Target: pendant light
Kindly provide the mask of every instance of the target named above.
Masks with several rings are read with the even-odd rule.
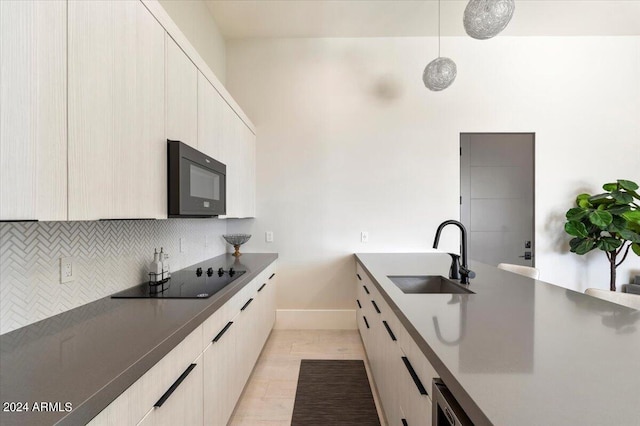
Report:
[[[423,73],[423,82],[428,89],[434,91],[440,91],[445,89],[451,85],[455,79],[457,74],[457,68],[455,62],[449,58],[440,56],[440,0],[438,0],[438,57],[429,63],[426,67]]]
[[[468,35],[473,38],[482,40],[492,38],[501,32],[509,23],[513,15],[515,7],[515,0],[470,0],[465,9],[463,20],[464,27]]]

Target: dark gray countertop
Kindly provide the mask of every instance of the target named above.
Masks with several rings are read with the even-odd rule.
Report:
[[[514,274],[472,261],[469,266],[478,274],[469,287],[477,294],[404,294],[388,279],[387,275],[448,275],[450,260],[449,255],[437,253],[412,253],[408,254],[356,254],[356,258],[452,392],[476,424],[532,426],[547,425],[614,425],[640,426],[640,312],[560,287]]]
[[[229,254],[215,257],[212,261],[248,271],[223,290],[207,299],[117,299],[105,298],[0,336],[0,402],[51,402],[72,403],[72,412],[43,412],[13,413],[0,411],[0,423],[4,426],[15,425],[84,424],[96,415],[161,359],[205,320],[258,274],[277,259],[277,254],[243,254],[240,260],[244,268],[238,268],[234,257]]]

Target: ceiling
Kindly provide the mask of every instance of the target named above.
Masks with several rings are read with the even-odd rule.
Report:
[[[225,39],[308,37],[375,37],[430,36],[437,35],[438,2],[430,0],[224,0],[205,0]],[[640,0],[586,0],[516,0],[516,8],[512,21],[501,35],[507,36],[577,36],[640,35]],[[465,36],[462,17],[467,1],[459,0],[442,0],[441,7],[442,24],[441,31],[443,36]]]

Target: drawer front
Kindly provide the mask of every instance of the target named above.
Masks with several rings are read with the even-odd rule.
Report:
[[[400,345],[403,351],[410,360],[418,376],[425,387],[430,397],[431,394],[431,386],[433,379],[439,377],[435,369],[427,359],[417,345],[409,335],[409,333],[402,327],[399,334],[399,339]]]
[[[155,404],[153,408],[147,413],[139,425],[168,426],[179,424],[192,425],[203,425],[203,357],[201,354],[197,359],[193,360],[182,373],[179,377]]]
[[[430,398],[431,388],[431,383],[425,383],[422,379],[418,382],[408,369],[412,367],[417,377],[417,365],[418,358],[413,357],[409,354],[403,352],[402,355],[409,360],[407,365],[403,359],[403,370],[398,378],[399,382],[399,387],[400,403],[402,407],[402,415],[408,425],[430,426],[432,422],[432,402]],[[419,388],[417,383],[420,383],[429,394],[424,394]]]
[[[201,349],[204,350],[208,346],[219,331],[232,319],[235,314],[229,307],[229,303],[225,303],[204,322],[202,326],[203,328]]]

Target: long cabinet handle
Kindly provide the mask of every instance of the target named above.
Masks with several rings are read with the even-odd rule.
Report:
[[[161,407],[168,399],[172,394],[186,378],[197,365],[197,364],[193,363],[195,364],[191,364],[161,397],[154,405],[154,407]]]
[[[362,309],[362,307],[360,302],[358,299],[356,300],[359,308]]]
[[[251,303],[251,302],[255,299],[251,298],[242,306],[241,311],[244,311]]]
[[[368,289],[364,284],[363,287],[366,293],[369,294],[370,294],[369,290]]]
[[[410,362],[407,357],[402,357],[402,359],[407,369],[417,388],[421,395],[428,395],[428,394],[422,383],[416,373]]]
[[[362,279],[360,275],[356,273],[357,278],[361,281],[362,281]]]
[[[214,343],[218,342],[220,339],[233,324],[233,322],[228,322],[220,332],[216,335],[212,341]]]
[[[369,324],[366,318],[366,316],[363,316],[364,321],[367,328],[368,329],[370,328]]]
[[[376,312],[380,314],[381,312],[374,300],[371,300],[371,302],[374,307],[376,311]]]
[[[397,340],[394,334],[386,321],[382,321],[388,333],[392,340],[393,341],[397,341]]]
[[[266,283],[263,283],[259,288],[257,291],[259,292],[263,291],[262,290],[266,285]]]
[[[272,273],[270,277],[269,278],[270,281],[276,274],[277,273]]]

